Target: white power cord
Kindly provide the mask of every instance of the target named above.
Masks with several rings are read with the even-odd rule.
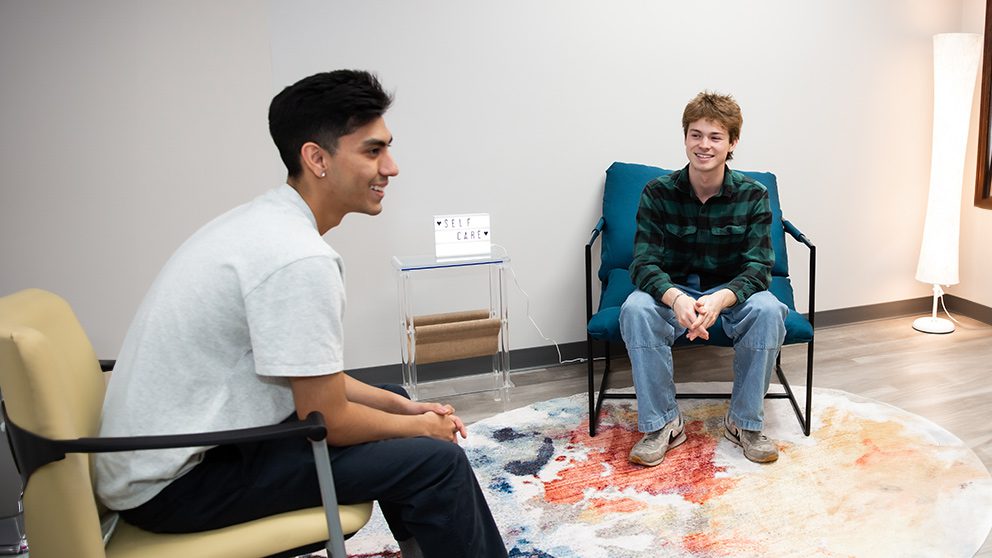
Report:
[[[942,308],[949,318],[956,323],[960,325],[964,325],[951,315],[946,308],[944,301],[944,294],[945,293],[941,292],[939,297],[938,297]]]
[[[527,317],[535,329],[544,340],[549,341],[554,344],[559,358],[559,365],[586,362],[587,359],[581,357],[567,360],[563,360],[560,349],[559,344],[556,340],[546,336],[531,315],[530,310],[530,297],[520,284],[513,268],[512,264],[508,264],[514,283],[519,291],[523,294],[526,302],[526,313]],[[504,255],[508,254],[508,250],[504,246],[494,243],[491,245],[503,249]]]

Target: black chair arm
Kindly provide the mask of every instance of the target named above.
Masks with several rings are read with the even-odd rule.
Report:
[[[112,371],[116,363],[116,360],[109,360],[99,359],[99,363],[101,367],[101,371],[106,372]]]
[[[585,244],[585,275],[586,299],[587,321],[591,320],[593,312],[592,307],[592,248],[595,242],[602,232],[605,224],[605,218],[601,217],[592,231],[589,241]]]
[[[809,292],[808,315],[808,320],[811,326],[815,328],[815,281],[816,259],[816,247],[797,227],[787,220],[783,220],[783,226],[785,231],[796,240],[806,246],[810,250],[809,265]]]
[[[327,430],[322,413],[313,411],[302,421],[258,427],[203,433],[124,437],[86,438],[54,440],[43,437],[21,428],[11,421],[3,404],[2,411],[17,466],[25,486],[32,474],[39,468],[49,463],[63,459],[66,453],[95,453],[224,445],[294,437],[306,437],[313,441],[326,440]]]

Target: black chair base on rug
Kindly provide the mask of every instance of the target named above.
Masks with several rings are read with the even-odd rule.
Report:
[[[608,391],[610,368],[610,344],[606,342],[605,365],[598,392],[595,387],[595,370],[591,338],[587,338],[589,413],[589,432],[591,437],[595,437],[604,399],[637,399],[634,393],[618,393]],[[776,359],[775,372],[784,391],[767,393],[764,399],[788,399],[805,436],[810,436],[811,429],[813,341],[809,341],[807,348],[807,369],[805,391],[805,400],[803,411],[781,366],[781,353]],[[705,392],[703,393],[676,393],[676,399],[729,399],[731,394]]]

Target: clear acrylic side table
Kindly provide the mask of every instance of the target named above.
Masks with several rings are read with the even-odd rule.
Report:
[[[509,377],[509,352],[507,306],[505,295],[507,256],[486,255],[477,257],[455,258],[437,258],[433,256],[393,257],[392,264],[397,273],[403,384],[413,400],[433,399],[450,395],[488,391],[496,391],[496,400],[509,401],[509,389],[513,386]],[[489,273],[489,309],[424,316],[415,316],[411,288],[414,274],[419,271],[485,266]],[[436,381],[418,382],[417,365],[487,355],[492,355],[491,371]]]

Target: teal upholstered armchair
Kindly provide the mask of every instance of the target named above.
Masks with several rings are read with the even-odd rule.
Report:
[[[594,437],[603,399],[634,398],[631,393],[610,393],[608,386],[610,367],[610,348],[612,343],[622,343],[619,325],[620,306],[635,288],[629,275],[636,225],[636,216],[642,190],[651,179],[668,174],[670,170],[638,164],[615,162],[607,169],[603,203],[603,213],[585,247],[589,419],[590,435]],[[776,362],[775,371],[784,391],[771,391],[765,398],[789,398],[804,433],[809,436],[812,393],[815,272],[815,246],[791,223],[782,219],[776,177],[773,173],[740,171],[764,185],[769,191],[772,214],[772,242],[775,255],[770,291],[789,308],[786,324],[786,344],[807,343],[805,398],[805,408],[803,412],[781,367],[781,353]],[[789,278],[788,257],[785,244],[785,233],[810,249],[809,293],[808,316],[796,312],[793,288]],[[726,336],[719,320],[709,329],[710,339],[689,342],[684,335],[676,341],[676,345],[701,344],[732,346],[731,340]],[[599,308],[593,313],[593,297],[592,250],[597,240],[601,239],[601,264],[597,275],[601,285]],[[594,342],[605,342],[605,366],[597,395],[595,381]],[[728,393],[679,394],[679,398],[730,398]]]

